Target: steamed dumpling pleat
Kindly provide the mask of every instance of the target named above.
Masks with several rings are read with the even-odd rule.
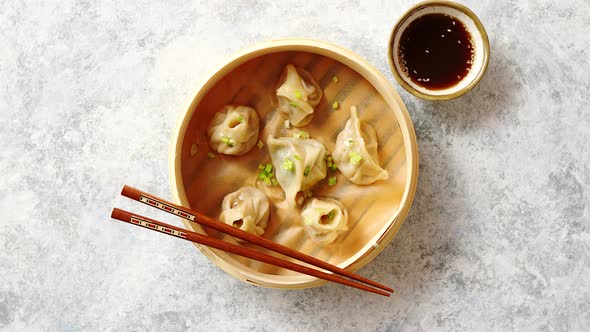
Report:
[[[268,222],[269,217],[270,205],[268,199],[265,194],[258,189],[250,186],[246,186],[232,193],[226,195],[222,203],[222,213],[220,217],[221,221],[227,224],[238,228],[249,233],[257,235],[263,234]]]
[[[323,144],[313,139],[307,139],[288,137],[278,138],[276,139],[271,137],[267,141],[268,147],[278,182],[284,191],[286,200],[290,207],[295,207],[297,204],[297,194],[301,191],[307,190],[318,182],[326,177],[326,165],[324,159],[326,155],[326,149]]]
[[[348,214],[346,209],[339,201],[329,198],[313,198],[304,205],[302,210],[302,214],[304,226],[306,232],[312,241],[322,244],[328,244],[332,242],[341,234],[348,230]]]
[[[228,155],[241,155],[249,152],[258,141],[259,129],[259,117],[255,110],[246,106],[238,106],[226,105],[222,111],[216,113],[210,123],[207,132],[209,139],[209,144],[214,151]]]
[[[358,117],[356,107],[351,107],[351,116],[344,128],[337,136],[336,147],[332,156],[342,174],[355,184],[364,185],[371,184],[379,180],[384,180],[388,178],[388,172],[380,167],[379,162],[377,136],[373,127],[365,123],[361,123]]]
[[[320,101],[323,93],[320,87],[310,74],[306,71],[289,63],[285,68],[280,80],[281,84],[276,92],[278,100],[278,109],[282,116],[286,118],[294,126],[305,126],[313,119],[314,108]]]

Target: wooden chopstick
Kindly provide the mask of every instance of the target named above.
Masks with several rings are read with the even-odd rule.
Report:
[[[381,284],[346,270],[295,250],[271,241],[265,238],[248,233],[240,229],[226,224],[209,217],[187,208],[175,204],[158,197],[126,185],[122,189],[121,195],[169,213],[200,224],[260,246],[275,252],[294,258],[298,260],[326,270],[384,290],[390,292],[395,292],[392,288]]]
[[[355,282],[334,274],[330,274],[301,265],[284,260],[256,251],[252,249],[229,243],[212,237],[193,232],[149,218],[116,208],[114,208],[111,215],[112,218],[155,231],[182,239],[200,244],[269,264],[323,279],[370,292],[388,297],[391,295],[381,290],[370,287],[366,285]]]

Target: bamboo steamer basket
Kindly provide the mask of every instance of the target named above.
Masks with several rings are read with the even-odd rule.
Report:
[[[328,246],[320,246],[309,241],[298,224],[287,227],[282,224],[275,207],[271,211],[271,219],[263,236],[277,242],[354,272],[372,260],[390,242],[401,226],[411,206],[416,189],[418,173],[418,154],[415,133],[410,117],[401,99],[389,81],[368,62],[349,50],[323,41],[303,39],[284,39],[264,42],[242,50],[232,56],[197,88],[181,114],[173,133],[169,158],[169,172],[173,199],[177,204],[191,208],[213,217],[219,217],[222,197],[246,185],[254,185],[259,163],[269,161],[267,149],[255,147],[247,154],[239,157],[219,155],[210,159],[206,130],[211,117],[226,104],[242,104],[255,108],[260,118],[261,136],[266,125],[274,120],[276,82],[286,64],[292,63],[309,71],[323,89],[324,96],[315,109],[315,115],[311,124],[300,129],[310,132],[312,137],[321,141],[329,151],[333,151],[336,137],[350,116],[350,106],[357,106],[361,121],[371,124],[377,131],[381,166],[389,172],[389,179],[367,186],[355,186],[337,171],[338,184],[331,188],[323,182],[314,189],[314,196],[332,197],[340,200],[349,211],[349,231]],[[201,252],[220,268],[240,280],[259,286],[286,289],[298,289],[319,286],[327,281],[280,269],[196,244]],[[183,219],[187,228],[199,233],[224,238],[220,234]],[[339,110],[332,110],[333,101],[339,101]],[[338,77],[337,83],[332,80],[334,76]]]

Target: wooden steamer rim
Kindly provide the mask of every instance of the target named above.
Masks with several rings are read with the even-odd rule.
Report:
[[[350,67],[370,83],[391,107],[398,121],[403,138],[407,165],[406,172],[406,183],[399,207],[386,224],[365,246],[349,259],[338,266],[354,272],[368,263],[385,248],[398,231],[407,215],[414,199],[418,176],[418,152],[415,131],[408,112],[402,100],[390,82],[375,68],[365,60],[351,51],[336,45],[322,41],[307,39],[281,39],[262,42],[237,52],[215,69],[211,75],[198,87],[187,102],[179,117],[172,135],[170,152],[168,162],[171,189],[173,200],[176,204],[188,207],[189,205],[181,175],[181,150],[188,125],[199,103],[211,88],[226,75],[239,66],[255,58],[266,54],[287,51],[296,51],[313,53],[328,57]],[[240,280],[260,286],[283,289],[299,289],[320,286],[327,281],[303,275],[289,276],[263,274],[239,264],[232,264],[227,253],[196,244],[194,245],[215,264],[223,270]],[[183,219],[184,226],[202,234],[206,234],[201,226]]]

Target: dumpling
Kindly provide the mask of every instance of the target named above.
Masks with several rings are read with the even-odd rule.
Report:
[[[267,144],[275,171],[275,175],[278,182],[284,191],[286,200],[289,206],[295,207],[297,203],[297,194],[310,188],[318,182],[326,177],[326,165],[324,159],[326,155],[326,149],[323,144],[313,139],[286,137],[276,139],[271,137],[267,140]]]
[[[337,200],[329,198],[313,198],[305,204],[302,210],[302,214],[304,226],[306,232],[312,241],[322,244],[328,244],[334,241],[339,235],[348,230],[348,213],[345,207]]]
[[[210,123],[207,132],[211,148],[216,151],[228,155],[241,155],[249,152],[258,141],[259,129],[259,117],[255,110],[246,106],[238,106],[226,105],[222,111],[216,113]]]
[[[379,163],[377,135],[373,127],[369,125],[360,122],[357,113],[356,106],[351,107],[351,116],[344,128],[337,136],[336,147],[332,156],[342,174],[355,184],[364,185],[371,184],[379,180],[384,180],[388,178],[388,172],[380,167]]]
[[[249,233],[257,235],[263,234],[268,222],[270,205],[268,199],[263,192],[253,187],[247,186],[225,196],[222,203],[222,213],[220,217],[221,221],[227,224],[238,228]]]
[[[298,127],[307,125],[312,120],[315,106],[320,102],[323,93],[321,88],[318,84],[308,72],[289,63],[285,68],[280,80],[281,84],[276,92],[278,100],[278,110],[292,125]]]

